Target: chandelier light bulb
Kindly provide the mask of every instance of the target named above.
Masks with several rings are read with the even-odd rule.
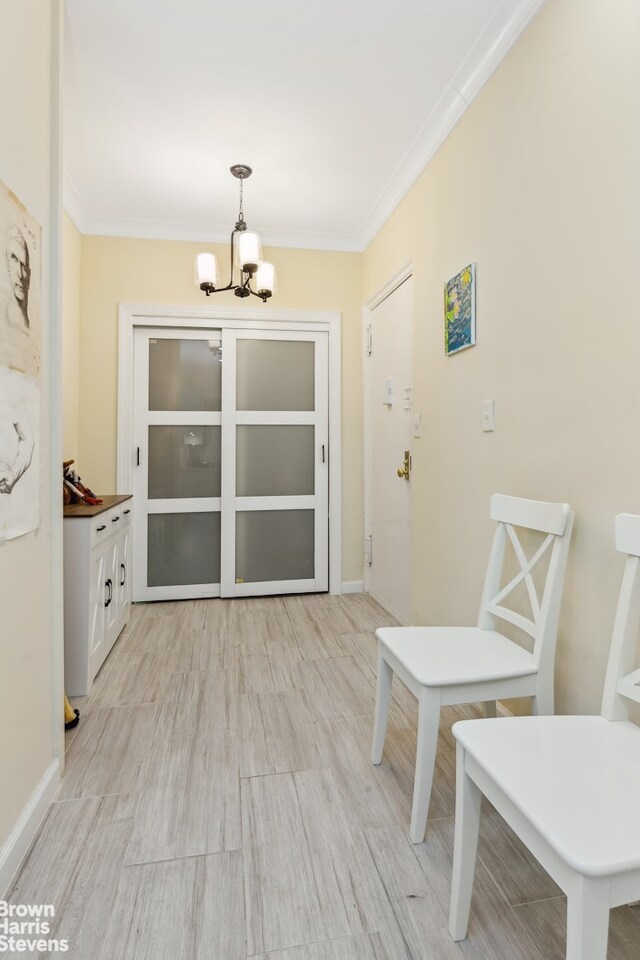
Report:
[[[257,233],[247,231],[238,233],[238,263],[243,271],[252,275],[255,273],[261,260],[261,256],[260,241]]]
[[[256,288],[259,295],[269,297],[273,295],[275,288],[275,268],[273,264],[264,260],[259,264],[256,276]]]
[[[196,260],[196,284],[202,288],[204,284],[215,288],[217,284],[217,265],[216,258],[214,254],[204,252],[197,255]]]

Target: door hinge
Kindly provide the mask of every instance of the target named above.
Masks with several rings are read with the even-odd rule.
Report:
[[[372,537],[373,536],[369,535],[364,538],[364,544],[365,560],[368,566],[372,566]]]
[[[372,353],[372,325],[368,325],[366,333],[366,355],[371,357]]]

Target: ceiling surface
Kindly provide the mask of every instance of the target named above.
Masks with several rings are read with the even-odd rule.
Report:
[[[255,171],[245,186],[245,218],[268,244],[360,251],[367,244],[544,0],[323,0],[322,5],[296,0],[252,0],[238,6],[207,0],[66,0],[65,45],[65,207],[84,233],[201,240],[226,240],[237,216],[238,185],[228,172],[232,163],[248,163]]]

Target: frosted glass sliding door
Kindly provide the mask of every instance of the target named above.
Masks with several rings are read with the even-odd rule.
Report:
[[[134,493],[136,500],[134,547],[134,600],[163,600],[220,595],[221,521],[222,376],[221,330],[173,331],[169,328],[136,331],[134,363]]]
[[[243,596],[326,590],[328,586],[328,334],[225,330],[223,334],[224,371],[223,392],[222,554],[222,596]]]
[[[221,329],[185,330],[150,328],[136,330],[134,362],[134,494],[136,501],[134,544],[134,600],[159,600],[222,596],[226,597],[327,590],[328,579],[328,334],[321,332],[247,330],[221,325]]]

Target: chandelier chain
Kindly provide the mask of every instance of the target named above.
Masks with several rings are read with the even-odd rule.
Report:
[[[243,182],[244,178],[240,176],[239,181],[240,190],[239,193],[239,220],[242,221],[244,220],[243,211]]]

